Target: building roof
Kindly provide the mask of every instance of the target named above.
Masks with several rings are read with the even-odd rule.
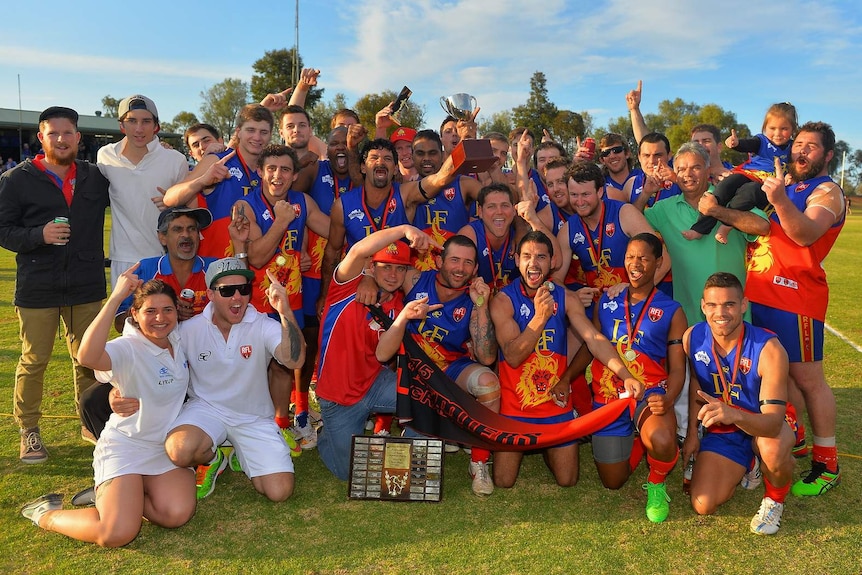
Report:
[[[4,108],[0,108],[0,128],[18,128],[19,124],[23,128],[38,130],[38,121],[41,111],[21,110]],[[110,135],[122,135],[119,128],[119,124],[116,118],[101,117],[93,115],[79,115],[78,127],[79,131],[90,133],[96,133]]]

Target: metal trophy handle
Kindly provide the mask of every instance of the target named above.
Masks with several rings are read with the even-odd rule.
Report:
[[[449,115],[457,119],[466,121],[471,119],[473,111],[477,106],[477,101],[475,97],[466,93],[458,93],[449,96],[440,98],[440,104],[444,111]]]

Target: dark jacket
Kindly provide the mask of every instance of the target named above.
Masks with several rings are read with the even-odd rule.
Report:
[[[83,304],[102,300],[107,295],[104,262],[104,222],[105,210],[109,203],[108,182],[95,165],[77,160],[77,172],[71,208],[67,205],[61,190],[50,177],[28,160],[0,176],[0,246],[16,253],[17,271],[14,305],[26,308],[48,308]],[[45,244],[43,237],[43,227],[58,216],[68,217],[71,228],[70,241],[64,246]]]

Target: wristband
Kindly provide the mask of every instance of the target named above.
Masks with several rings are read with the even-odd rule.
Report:
[[[247,259],[248,255],[246,252],[235,253],[234,257],[240,259]]]
[[[682,339],[675,339],[673,340],[669,340],[667,343],[668,346],[672,345],[676,345],[684,343]]]
[[[421,177],[419,181],[418,179],[418,187],[419,191],[423,198],[424,198],[429,201],[429,198],[426,192],[423,187]]]

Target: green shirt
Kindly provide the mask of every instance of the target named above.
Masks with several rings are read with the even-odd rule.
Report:
[[[705,320],[700,308],[705,281],[712,274],[719,271],[733,273],[744,285],[746,276],[746,245],[757,237],[733,229],[728,236],[728,244],[720,244],[714,237],[715,227],[710,234],[696,240],[686,240],[680,232],[690,228],[701,214],[686,201],[684,195],[680,194],[659,201],[645,211],[645,217],[650,224],[662,237],[672,262],[673,296],[681,305],[685,313],[689,326]],[[763,212],[754,208],[753,212],[767,219]],[[750,311],[745,315],[750,322]]]

